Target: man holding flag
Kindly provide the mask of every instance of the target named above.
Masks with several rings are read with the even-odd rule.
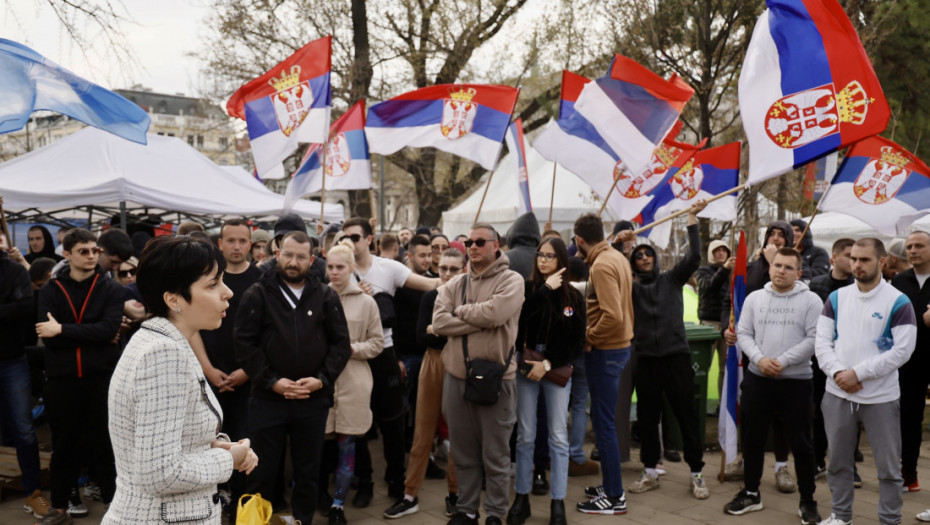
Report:
[[[813,354],[817,322],[823,303],[800,279],[801,273],[801,254],[792,248],[785,247],[777,250],[770,267],[770,282],[746,298],[738,325],[738,345],[749,360],[749,369],[743,380],[740,411],[745,472],[745,488],[723,508],[726,513],[738,515],[763,509],[759,489],[763,467],[765,443],[773,420],[781,421],[789,439],[794,457],[801,499],[798,513],[803,525],[810,525],[821,521],[813,495],[815,490],[813,446],[811,441],[812,371],[810,359]]]

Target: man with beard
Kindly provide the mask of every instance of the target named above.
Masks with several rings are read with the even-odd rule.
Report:
[[[312,523],[318,491],[318,474],[328,411],[333,403],[333,386],[352,353],[346,318],[337,294],[309,273],[313,258],[310,252],[311,241],[305,232],[293,231],[284,235],[276,255],[276,270],[266,272],[243,295],[235,324],[234,336],[236,356],[252,383],[247,422],[253,449],[263,460],[248,478],[246,492],[272,494],[280,465],[278,461],[289,436],[295,483],[292,495],[293,516],[304,523]]]

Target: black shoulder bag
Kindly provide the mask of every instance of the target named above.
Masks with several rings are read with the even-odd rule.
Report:
[[[393,297],[386,292],[375,292],[372,296],[375,301],[378,308],[381,321],[382,328],[393,328],[396,323],[396,314],[394,306]],[[356,280],[360,283],[363,279],[356,272],[355,275]]]
[[[468,353],[467,334],[462,341],[466,370],[465,390],[463,396],[465,400],[476,404],[489,406],[494,405],[498,402],[502,384],[503,376],[509,366],[514,354],[515,348],[510,349],[506,363],[502,364],[492,361],[481,359],[470,359]],[[462,304],[466,304],[466,291],[468,279],[467,275],[463,278],[462,289]]]

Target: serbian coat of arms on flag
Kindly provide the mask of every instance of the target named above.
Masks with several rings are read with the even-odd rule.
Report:
[[[289,136],[304,120],[308,114],[314,99],[312,90],[307,80],[300,81],[301,66],[295,65],[288,71],[282,71],[280,77],[273,77],[267,82],[277,91],[269,97],[272,102],[279,127],[285,136]]]
[[[442,135],[451,140],[457,139],[467,134],[471,131],[477,111],[477,105],[472,100],[477,92],[475,88],[453,88],[449,90],[450,97],[443,101],[443,111],[440,129]]]

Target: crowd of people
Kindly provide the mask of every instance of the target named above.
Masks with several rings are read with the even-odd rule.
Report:
[[[736,261],[726,241],[712,240],[704,254],[697,220],[703,201],[688,212],[687,248],[679,260],[662,265],[652,244],[638,244],[632,223],[620,221],[609,236],[599,216],[579,216],[569,236],[540,226],[532,212],[520,217],[504,235],[485,222],[456,237],[425,227],[375,235],[373,221],[355,217],[308,233],[307,223],[293,213],[279,217],[270,233],[239,219],[227,220],[212,238],[197,223],[182,223],[175,235],[155,237],[112,227],[97,235],[81,228],[59,230],[57,247],[45,226],[30,227],[25,255],[0,234],[0,433],[18,452],[27,509],[44,525],[60,525],[89,513],[81,495],[107,503],[106,523],[221,522],[224,507],[234,521],[238,497],[261,492],[279,510],[289,506],[294,519],[308,525],[318,511],[333,525],[346,524],[344,506],[369,507],[376,482],[369,446],[380,435],[387,492],[395,502],[382,515],[392,520],[417,513],[424,479],[446,479],[445,511],[451,525],[477,525],[483,508],[486,525],[522,525],[531,515],[530,493],[550,496],[549,525],[567,524],[566,498],[583,514],[626,514],[628,495],[659,489],[666,461],[682,461],[664,428],[677,421],[691,497],[708,499],[699,413],[693,400],[694,372],[685,325],[682,287],[692,283],[699,292],[699,320],[721,333],[714,346],[723,365],[727,345],[738,344],[746,367],[740,393],[741,456],[727,464],[727,476],[745,483],[723,512],[738,515],[763,509],[760,488],[766,445],[772,430],[777,490],[798,493],[801,524],[851,524],[860,430],[867,434],[879,474],[878,518],[884,524],[901,523],[902,492],[919,490],[917,467],[928,382],[930,234],[919,230],[886,245],[874,238],[837,240],[830,254],[816,246],[804,221],[772,222],[746,271],[747,296],[738,325],[731,324],[730,284]],[[40,489],[38,445],[32,411],[35,397],[42,400],[52,435],[50,500]],[[620,463],[630,460],[632,433],[641,443],[642,474],[624,489]],[[814,497],[816,477],[826,476],[831,494],[831,515],[823,520]],[[570,494],[568,477],[599,474],[601,483]],[[596,440],[590,458],[584,449],[588,412]],[[637,421],[631,433],[630,399],[635,388]],[[292,479],[285,479],[285,458],[290,457]]]

